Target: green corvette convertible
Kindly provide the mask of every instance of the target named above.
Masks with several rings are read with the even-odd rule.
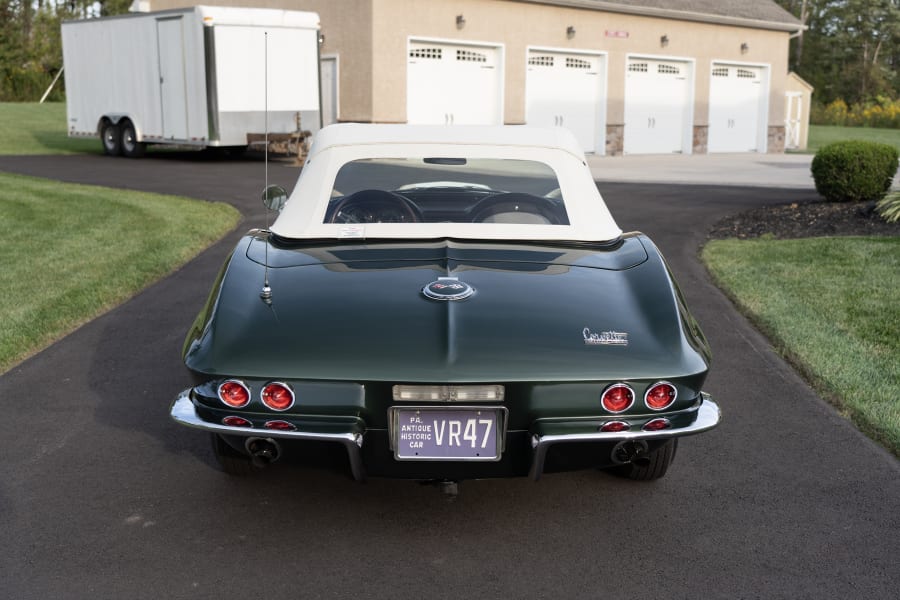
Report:
[[[522,127],[444,127],[346,124],[327,127],[318,133],[291,198],[270,187],[263,196],[267,206],[280,212],[269,230],[250,230],[229,255],[186,339],[182,356],[195,384],[178,395],[170,411],[176,422],[209,432],[218,462],[230,474],[246,474],[276,460],[316,462],[347,470],[357,481],[369,476],[448,482],[477,478],[525,476],[585,468],[604,468],[631,479],[648,480],[663,477],[674,458],[678,438],[715,428],[720,408],[701,390],[709,368],[709,348],[655,245],[641,233],[622,233],[607,210],[575,139],[566,130]]]

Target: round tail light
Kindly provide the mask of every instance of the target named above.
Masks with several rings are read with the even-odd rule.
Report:
[[[242,382],[235,380],[228,380],[219,385],[217,393],[220,400],[229,407],[237,408],[241,408],[247,405],[250,400],[250,393],[248,388]]]
[[[677,396],[677,392],[674,386],[667,382],[658,382],[649,388],[645,395],[645,405],[652,410],[662,410],[670,406],[675,400]]]
[[[261,396],[262,402],[268,407],[277,411],[283,411],[288,409],[293,405],[295,397],[293,391],[286,384],[278,382],[268,383],[263,389]]]
[[[634,392],[628,385],[622,384],[614,384],[604,391],[601,398],[601,405],[608,411],[612,413],[619,413],[628,409],[634,403]]]

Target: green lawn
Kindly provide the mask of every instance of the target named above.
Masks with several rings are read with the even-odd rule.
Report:
[[[897,295],[900,288],[900,238],[858,238],[849,237],[788,240],[713,240],[702,250],[702,257],[716,280],[784,355],[806,376],[823,396],[831,400],[865,432],[900,456],[900,302]]]
[[[178,197],[53,182],[46,180],[0,173],[0,221],[3,225],[0,247],[3,265],[0,277],[0,374],[18,362],[132,296],[137,292],[184,263],[234,227],[241,216],[235,209],[225,204],[204,202]]]
[[[892,145],[900,151],[900,129],[885,129],[861,127],[849,127],[814,125],[810,125],[807,153],[814,153],[823,146],[833,142],[847,140],[862,140],[878,142]]]
[[[83,153],[102,153],[100,138],[69,138],[66,133],[66,108],[64,103],[0,103],[0,155],[62,154]]]

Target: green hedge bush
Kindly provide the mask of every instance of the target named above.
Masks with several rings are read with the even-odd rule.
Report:
[[[812,162],[811,169],[817,192],[829,201],[876,201],[883,197],[890,187],[895,173],[897,172],[899,155],[897,149],[890,145],[865,141],[841,141],[824,146],[816,154]]]

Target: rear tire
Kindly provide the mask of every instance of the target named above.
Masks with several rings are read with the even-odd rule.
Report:
[[[103,148],[104,154],[111,156],[117,156],[121,154],[121,141],[119,127],[115,124],[109,121],[103,121],[100,127],[100,136]]]
[[[611,472],[619,476],[638,481],[650,481],[662,478],[673,461],[677,450],[678,439],[674,437],[641,458],[636,463],[634,462],[613,468]]]
[[[235,476],[243,477],[251,475],[258,470],[253,464],[249,456],[244,455],[234,449],[224,440],[218,434],[210,433],[212,448],[216,459],[223,471],[230,475]]]
[[[137,141],[135,126],[131,122],[126,120],[122,123],[120,141],[121,151],[124,156],[130,158],[139,158],[145,155],[146,145],[142,142]]]

